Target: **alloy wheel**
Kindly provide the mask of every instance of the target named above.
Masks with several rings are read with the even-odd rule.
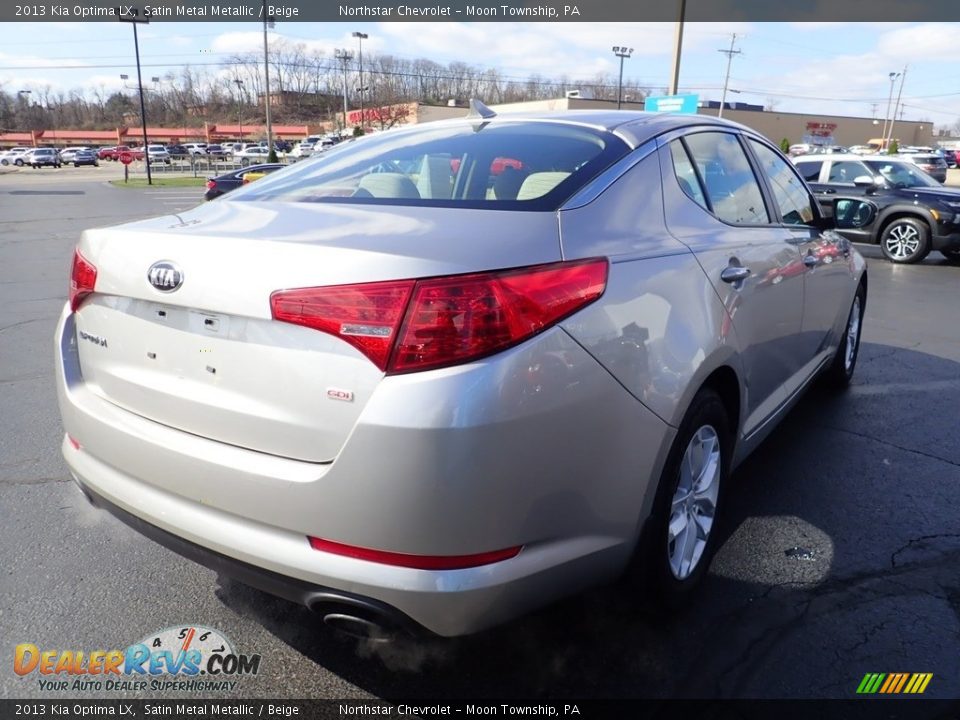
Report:
[[[885,247],[890,256],[898,260],[905,260],[916,254],[919,250],[921,242],[920,234],[916,228],[907,224],[896,224],[890,228],[884,240]]]
[[[667,549],[670,568],[674,578],[684,580],[692,574],[703,556],[716,514],[721,472],[721,444],[716,430],[711,425],[703,425],[695,432],[687,446],[680,465],[679,482],[671,503]]]

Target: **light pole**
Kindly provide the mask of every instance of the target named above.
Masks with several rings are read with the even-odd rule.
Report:
[[[348,111],[347,86],[347,64],[353,57],[351,53],[344,49],[337,48],[335,51],[335,58],[341,61],[343,72],[343,114],[344,130],[346,130],[348,123],[347,115]]]
[[[240,142],[242,143],[243,128],[242,127],[242,106],[241,102],[242,98],[242,88],[244,83],[242,79],[236,78],[233,83],[238,87],[237,103],[238,119]]]
[[[622,90],[623,74],[624,60],[632,55],[634,48],[628,48],[625,46],[613,46],[612,50],[616,56],[620,58],[620,63],[618,87],[617,105],[617,109],[620,110],[622,105]]]
[[[273,28],[274,24],[273,17],[268,15],[266,0],[263,0],[262,6],[264,46],[265,72],[265,116],[268,147],[268,162],[276,162],[276,156],[273,144],[273,138],[271,118],[271,99],[269,79],[268,32],[267,34],[268,25]]]
[[[882,136],[882,143],[886,144],[887,131],[890,115],[894,85],[896,80],[900,75],[900,73],[890,72],[888,76],[890,83],[890,88],[887,107],[884,120]],[[884,149],[882,144],[880,150]]]
[[[888,136],[885,143],[888,151],[893,141],[893,133],[898,107],[899,109],[907,70],[906,65],[902,73],[898,73],[900,76],[900,84],[895,105],[892,113],[888,132]]]
[[[140,61],[137,28],[137,24],[149,24],[149,19],[145,17],[143,18],[138,17],[138,12],[134,7],[131,14],[124,14],[122,8],[117,8],[118,19],[122,22],[128,22],[132,24],[135,44],[135,49],[141,117],[143,139],[144,159],[146,166],[147,179],[148,185],[152,185],[152,180],[151,169],[149,160],[147,127]]]
[[[362,41],[369,38],[368,34],[357,31],[353,31],[352,36],[358,39],[359,49],[359,86],[358,90],[360,101],[360,126],[362,132],[364,127],[364,109],[363,94],[366,89],[363,84]]]

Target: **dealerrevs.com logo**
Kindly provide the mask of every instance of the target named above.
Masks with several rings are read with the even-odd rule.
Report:
[[[33,643],[19,643],[14,652],[14,673],[25,678],[36,678],[40,690],[69,692],[86,691],[159,691],[168,690],[189,692],[234,691],[243,676],[254,676],[258,673],[261,659],[259,654],[238,654],[229,640],[217,630],[197,625],[164,628],[121,650],[50,650]]]

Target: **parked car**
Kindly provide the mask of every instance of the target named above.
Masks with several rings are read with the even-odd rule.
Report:
[[[35,169],[47,166],[51,166],[57,168],[61,168],[62,162],[59,153],[55,148],[35,148],[23,155],[23,163],[29,165]]]
[[[878,243],[885,257],[895,263],[918,263],[932,250],[937,250],[952,262],[960,262],[960,189],[945,187],[905,157],[881,155],[873,156],[835,155],[831,156],[806,156],[795,158],[794,163],[819,197],[826,197],[840,193],[869,200],[878,209],[871,223],[839,231],[855,242]]]
[[[251,160],[264,160],[268,158],[269,154],[269,150],[264,146],[255,145],[257,146],[250,146],[240,151],[234,153],[233,158],[242,160],[246,159]]]
[[[209,156],[213,156],[219,159],[225,158],[228,154],[226,149],[222,146],[218,144],[211,144],[206,147],[206,154]]]
[[[944,160],[948,168],[953,168],[957,167],[956,151],[944,148],[938,148],[934,151]]]
[[[169,165],[171,162],[171,157],[165,146],[161,145],[147,145],[147,155],[148,161],[152,164],[156,164],[160,163]]]
[[[0,153],[0,165],[7,166],[5,165],[24,166],[24,156],[34,148],[26,147],[15,147]]]
[[[182,159],[190,155],[188,150],[183,144],[171,144],[166,146],[166,150],[172,159]]]
[[[124,153],[134,153],[134,149],[126,145],[120,145],[118,146],[114,146],[101,148],[98,152],[98,156],[99,160],[117,161],[120,159],[120,155]],[[133,158],[136,159],[142,159],[143,154],[141,149],[139,152],[141,158]]]
[[[185,143],[184,146],[187,150],[190,155],[195,156],[202,156],[206,154],[207,143]]]
[[[86,165],[99,166],[97,152],[91,149],[83,149],[75,151],[72,161],[74,167],[79,167],[82,165]]]
[[[255,172],[271,173],[285,166],[277,163],[270,164],[253,165],[226,173],[215,178],[208,178],[206,185],[207,190],[204,196],[206,200],[211,200],[239,187],[243,184],[245,175]]]
[[[788,160],[762,136],[742,126],[704,116],[600,111],[498,117],[475,102],[472,118],[392,130],[338,150],[337,162],[302,162],[179,216],[84,232],[75,253],[69,295],[57,328],[56,374],[67,465],[87,496],[143,533],[225,573],[311,607],[332,626],[379,637],[414,628],[449,637],[482,630],[632,569],[641,585],[671,608],[687,599],[707,572],[730,472],[764,439],[818,376],[843,387],[855,371],[866,292],[864,259],[832,229],[831,211],[846,217],[870,209],[869,202],[846,198],[820,206]],[[509,186],[489,171],[495,157],[517,158],[526,174]],[[824,245],[837,250],[833,263],[821,262]],[[416,177],[380,168],[417,167]],[[794,262],[805,270],[773,280]],[[450,157],[462,158],[452,183]]]
[[[940,183],[945,183],[947,176],[947,171],[948,167],[946,162],[940,154],[931,152],[932,153],[915,153],[904,156]]]
[[[74,147],[69,147],[59,151],[60,153],[61,161],[66,164],[72,163],[74,156],[78,151],[87,149],[86,146],[76,146]]]

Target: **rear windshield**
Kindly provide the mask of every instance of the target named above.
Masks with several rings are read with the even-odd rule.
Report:
[[[583,127],[554,123],[516,121],[474,125],[457,123],[388,131],[352,142],[341,143],[317,158],[299,163],[289,170],[248,186],[231,198],[235,200],[271,200],[275,201],[543,210],[554,209],[597,174],[631,150],[627,144],[610,133]]]

